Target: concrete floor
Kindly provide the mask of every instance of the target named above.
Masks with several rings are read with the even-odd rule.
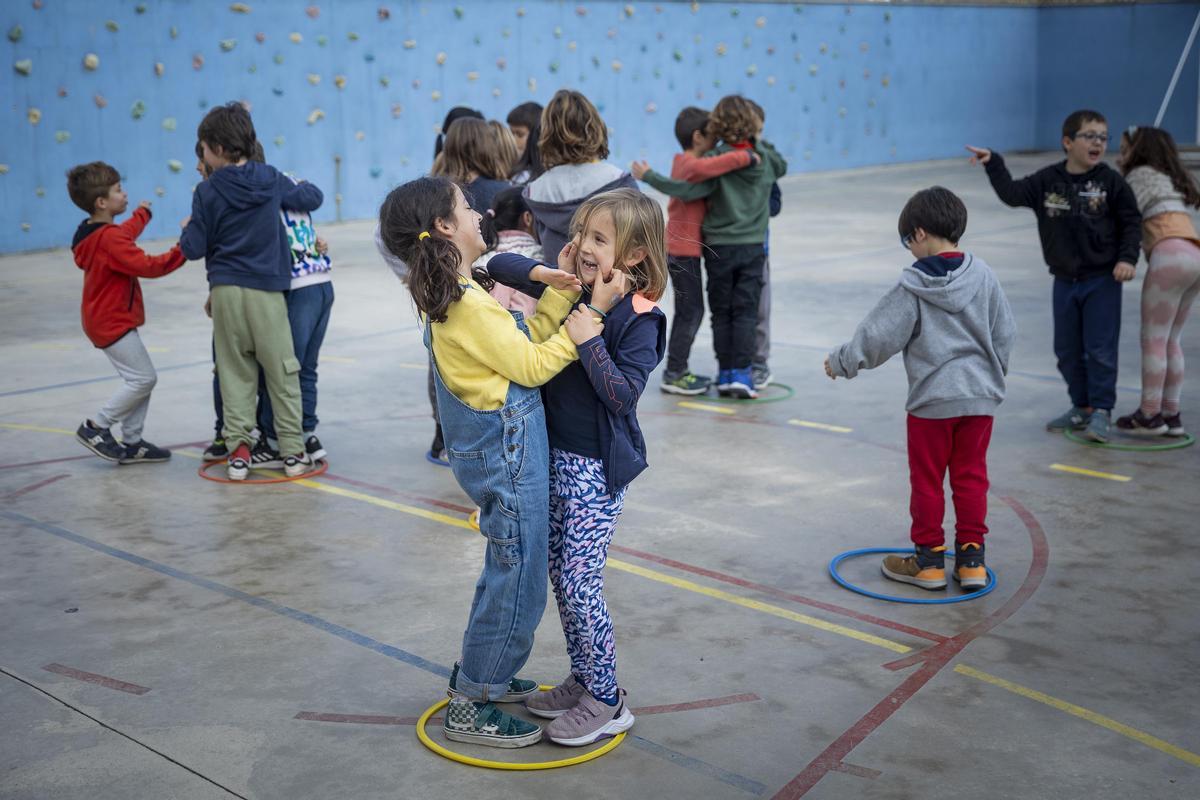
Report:
[[[66,251],[0,258],[0,438],[8,455],[0,469],[0,798],[458,798],[482,790],[524,797],[809,798],[1194,798],[1200,795],[1200,619],[1188,590],[1195,579],[1200,447],[1158,454],[1087,449],[1041,430],[1068,402],[1050,350],[1049,278],[1042,263],[1031,213],[1001,207],[981,172],[962,161],[787,178],[783,214],[772,223],[774,374],[797,393],[783,403],[689,408],[651,386],[640,406],[653,466],[632,488],[608,572],[623,683],[640,714],[630,737],[614,752],[586,765],[541,772],[490,772],[449,762],[419,745],[411,720],[441,696],[456,652],[484,541],[463,526],[467,502],[448,472],[423,461],[430,434],[420,336],[403,289],[374,255],[368,222],[321,226],[333,249],[337,300],[321,367],[321,436],[330,453],[330,472],[314,481],[265,487],[219,485],[197,478],[199,448],[211,431],[209,337],[200,264],[144,285],[150,322],[142,332],[161,372],[145,435],[176,450],[169,465],[117,468],[87,455],[69,435],[117,386],[109,366],[78,330],[79,275]],[[907,543],[904,375],[900,359],[851,382],[826,380],[820,368],[825,350],[845,339],[907,261],[894,232],[897,213],[911,192],[938,182],[961,193],[973,215],[964,244],[997,268],[1021,331],[993,442],[989,561],[1001,583],[987,598],[951,606],[898,605],[854,595],[831,583],[825,565],[841,550]],[[1126,290],[1119,413],[1137,405],[1139,279]],[[552,683],[567,669],[556,614],[545,615],[527,675]],[[563,749],[546,744],[512,754],[459,746],[472,755],[510,760],[562,759]],[[886,592],[873,556],[846,564],[847,577]],[[1185,393],[1184,419],[1200,427],[1200,369],[1192,370]],[[711,368],[707,327],[695,347],[694,369]],[[1186,332],[1185,351],[1200,356],[1200,320]],[[1053,463],[1124,477],[1120,481],[1051,469]],[[1017,173],[1049,160],[1012,158]]]

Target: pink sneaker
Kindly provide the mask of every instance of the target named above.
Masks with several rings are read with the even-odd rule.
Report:
[[[560,745],[577,747],[591,744],[601,738],[615,736],[630,729],[636,720],[625,704],[625,690],[618,690],[618,703],[613,707],[584,693],[576,705],[563,715],[554,720],[546,729],[546,737]]]
[[[584,688],[575,678],[572,673],[564,682],[550,690],[540,692],[526,700],[525,706],[532,714],[549,719],[556,719],[574,707],[586,692]]]

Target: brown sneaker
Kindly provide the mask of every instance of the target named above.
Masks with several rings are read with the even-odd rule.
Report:
[[[546,729],[546,737],[560,745],[577,747],[591,744],[601,738],[612,737],[630,729],[636,720],[625,703],[625,690],[618,690],[618,700],[615,706],[610,706],[585,692],[576,705],[563,715],[553,721]]]
[[[526,707],[532,714],[549,719],[556,719],[574,707],[587,692],[572,673],[564,682],[548,691],[542,691],[528,698],[525,703]]]
[[[972,543],[963,544],[959,543],[956,548],[954,576],[964,590],[979,590],[986,586],[988,579],[984,558],[984,549],[983,545]]]
[[[910,556],[888,555],[882,562],[882,573],[889,579],[914,585],[927,590],[943,590],[947,585],[944,564],[945,545],[932,548],[917,546],[915,554]]]

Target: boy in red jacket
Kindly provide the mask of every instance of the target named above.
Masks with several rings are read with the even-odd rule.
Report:
[[[141,434],[152,391],[158,376],[136,329],[146,322],[138,277],[159,278],[181,267],[186,261],[178,245],[162,255],[149,256],[134,243],[151,218],[149,200],[141,203],[130,219],[118,225],[113,220],[127,209],[127,196],[121,187],[119,172],[102,161],[73,167],[68,173],[68,193],[75,204],[90,215],[77,229],[72,246],[77,266],[84,271],[81,313],[83,331],[97,348],[102,349],[125,383],[96,415],[80,424],[76,434],[77,440],[96,455],[108,461],[123,464],[166,462],[171,453],[142,439]],[[121,424],[122,442],[116,441],[109,428],[116,422]]]

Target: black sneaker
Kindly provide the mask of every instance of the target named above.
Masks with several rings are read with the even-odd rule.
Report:
[[[284,462],[278,451],[270,447],[265,438],[260,438],[253,447],[250,460],[251,468],[258,469],[280,469],[284,467]]]
[[[1182,437],[1186,435],[1185,429],[1181,420],[1181,414],[1177,414],[1170,416],[1164,416],[1164,421],[1168,428],[1166,435],[1170,437]]]
[[[311,434],[306,437],[305,444],[305,449],[310,459],[314,462],[326,458],[327,454],[320,441],[315,434]]]
[[[283,461],[283,467],[286,475],[290,478],[297,478],[313,470],[314,461],[303,451],[296,454],[287,456]]]
[[[229,452],[224,439],[218,435],[205,450],[202,455],[203,461],[211,463],[221,461],[228,458]]]
[[[99,457],[109,462],[120,463],[126,454],[125,447],[114,439],[109,428],[101,428],[90,420],[85,420],[76,431],[76,440],[86,448]]]
[[[1143,436],[1157,436],[1167,434],[1170,429],[1160,413],[1149,417],[1139,408],[1132,414],[1120,417],[1115,424],[1118,429],[1131,434]]]
[[[773,381],[773,375],[769,367],[765,365],[759,366],[752,366],[751,373],[752,373],[753,387],[756,391],[760,391],[768,387]]]
[[[164,448],[159,447],[145,440],[141,440],[137,443],[124,445],[125,449],[125,454],[118,463],[125,465],[143,463],[160,463],[168,461],[171,457],[170,451]]]

